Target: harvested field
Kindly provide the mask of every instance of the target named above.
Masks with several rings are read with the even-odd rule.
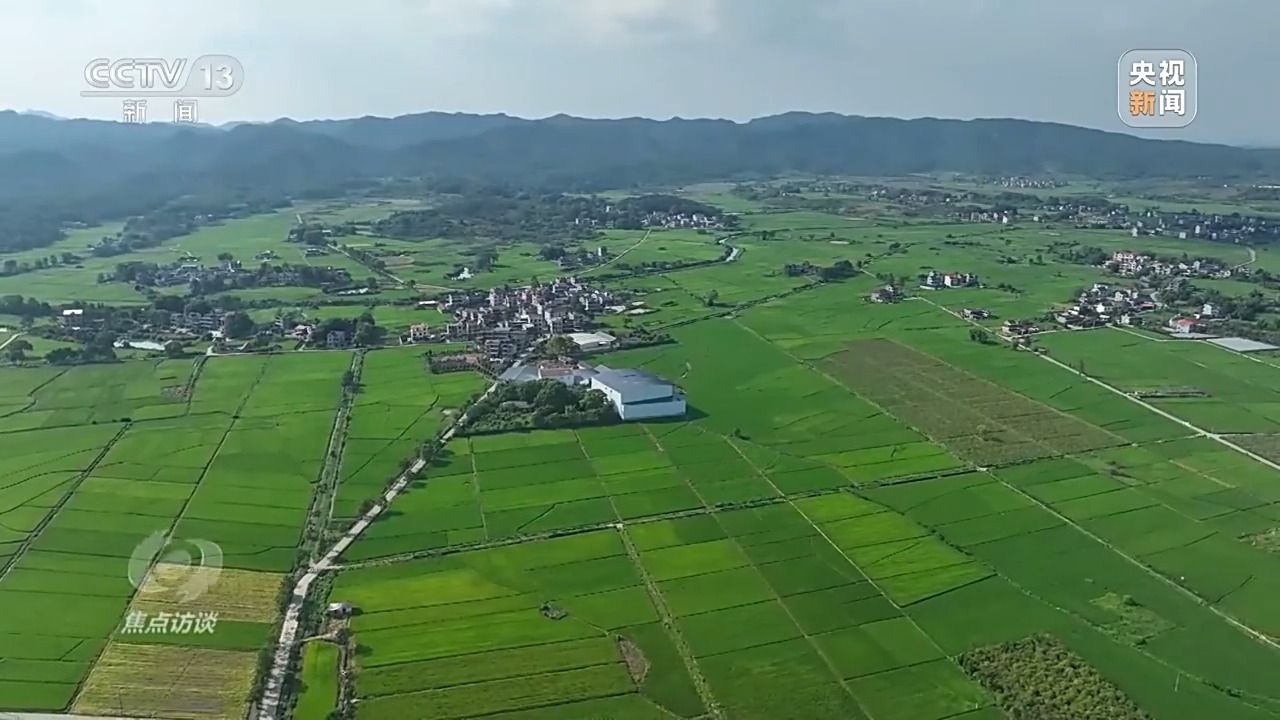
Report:
[[[138,645],[114,642],[109,644],[88,678],[74,706],[74,713],[108,715],[123,714],[135,717],[163,717],[178,720],[200,720],[242,716],[247,706],[245,699],[252,684],[256,661],[256,653],[156,645]]]
[[[190,568],[182,566],[175,569],[160,563],[155,566],[141,587],[131,609],[149,614],[187,610],[216,613],[220,620],[226,620],[259,623],[272,623],[277,613],[278,598],[284,576],[278,574],[223,568],[215,572],[207,568]],[[182,583],[195,581],[207,589],[196,598],[188,599],[183,596]]]
[[[853,342],[846,350],[823,359],[822,366],[852,389],[942,444],[959,456],[979,466],[1001,465],[1033,459],[1075,453],[1125,443],[1122,438],[921,353],[891,340],[879,339]]]

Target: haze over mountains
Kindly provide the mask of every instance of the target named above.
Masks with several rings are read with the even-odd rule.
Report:
[[[833,114],[788,113],[740,123],[706,119],[584,119],[561,115],[535,120],[507,116],[437,113],[300,122],[288,120],[220,128],[163,123],[129,124],[0,111],[0,203],[0,232],[37,221],[41,226],[73,220],[90,221],[140,213],[177,197],[272,201],[289,197],[331,195],[391,177],[429,182],[496,184],[552,190],[583,191],[796,173],[878,176],[943,171],[998,175],[1059,173],[1107,177],[1158,177],[1273,178],[1280,172],[1280,151],[1146,139],[1059,124],[1002,119],[970,120],[868,118]]]

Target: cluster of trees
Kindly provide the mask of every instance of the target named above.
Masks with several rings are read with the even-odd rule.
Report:
[[[701,214],[719,219],[721,210],[703,203],[670,195],[644,195],[632,198],[608,199],[592,196],[527,191],[496,185],[427,209],[399,212],[374,224],[376,234],[399,238],[442,238],[466,240],[482,237],[502,242],[539,241],[551,236],[583,241],[594,237],[603,228],[640,229],[646,227],[651,217]]]
[[[481,434],[514,430],[577,427],[611,424],[620,420],[614,407],[600,391],[581,386],[569,386],[552,378],[522,383],[502,383],[488,396],[475,404],[471,421],[464,431],[470,434]]]
[[[30,342],[20,337],[7,342],[4,349],[6,359],[11,363],[20,364],[26,361],[28,352],[30,352],[34,349]]]
[[[969,340],[982,344],[991,344],[992,340],[989,332],[981,328],[974,327],[969,330]]]
[[[843,259],[837,261],[830,266],[818,266],[806,261],[799,263],[783,265],[783,274],[789,277],[815,276],[822,282],[836,281],[855,276],[860,270],[862,265],[861,261],[856,263]]]
[[[343,245],[339,249],[352,258],[366,267],[378,271],[385,271],[386,267],[385,261],[375,253],[361,248],[354,248]]]
[[[0,314],[19,316],[25,320],[51,316],[54,312],[53,308],[46,302],[16,294],[0,296]]]
[[[330,318],[323,321],[316,326],[317,335],[322,341],[330,332],[339,331],[344,332],[353,345],[360,347],[375,347],[383,344],[387,334],[386,328],[378,325],[372,313],[367,311],[355,318]]]
[[[51,254],[46,257],[41,257],[28,261],[19,261],[11,258],[4,260],[0,267],[0,275],[10,276],[64,265],[75,265],[81,261],[80,257],[70,252],[63,252],[59,254]]]
[[[1049,245],[1049,251],[1058,260],[1069,263],[1092,266],[1101,266],[1112,258],[1112,253],[1096,246],[1088,246],[1067,242],[1054,242]]]
[[[71,365],[113,362],[119,361],[114,348],[117,336],[110,332],[100,332],[79,348],[56,348],[45,355],[45,360],[52,365]]]
[[[562,267],[587,267],[597,265],[608,259],[612,255],[606,251],[604,252],[592,251],[580,246],[567,246],[557,243],[549,243],[544,245],[539,249],[538,256],[545,261],[561,263]]]
[[[329,226],[316,223],[309,223],[291,228],[286,238],[286,242],[302,244],[313,247],[323,247],[333,244],[333,238],[357,234],[357,224],[353,222],[347,222]]]
[[[1258,321],[1263,314],[1274,309],[1277,303],[1256,289],[1243,297],[1225,295],[1214,288],[1200,288],[1189,282],[1175,282],[1159,290],[1160,301],[1167,305],[1187,305],[1198,308],[1206,304],[1213,304],[1216,316],[1227,319],[1249,322]]]
[[[374,224],[376,234],[398,238],[442,238],[473,241],[477,236],[503,242],[538,241],[548,237],[564,237],[572,239],[588,239],[596,234],[589,225],[574,223],[578,218],[583,217],[600,201],[594,198],[520,191],[503,187],[494,187],[478,193],[454,199],[428,209],[398,212]]]
[[[1054,638],[1041,635],[1016,641],[972,650],[958,657],[960,666],[993,695],[997,704],[1011,720],[1152,720],[1151,716],[1141,709],[1118,688],[1109,682],[1083,660]]]
[[[295,286],[324,288],[348,286],[352,280],[346,269],[303,264],[265,264],[253,269],[227,273],[220,271],[190,281],[192,295],[216,294],[231,290],[261,287]],[[156,287],[167,272],[172,272],[173,268],[160,266],[154,263],[131,261],[117,264],[112,275],[99,275],[98,282],[116,281],[130,283],[145,287]],[[233,262],[230,255],[224,254],[227,258],[226,262]]]

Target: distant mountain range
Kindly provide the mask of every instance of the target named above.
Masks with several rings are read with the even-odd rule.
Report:
[[[85,219],[135,212],[181,196],[257,197],[320,196],[387,178],[513,185],[579,191],[801,173],[874,176],[943,171],[997,175],[1073,174],[1100,177],[1151,177],[1276,178],[1280,173],[1280,151],[1140,138],[1058,124],[1002,119],[968,120],[870,118],[832,114],[790,113],[740,123],[703,119],[586,119],[560,115],[533,121],[509,116],[438,113],[301,122],[290,120],[218,127],[152,123],[141,125],[0,111],[0,216],[4,213]]]

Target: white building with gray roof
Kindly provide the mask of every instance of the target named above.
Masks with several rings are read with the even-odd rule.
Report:
[[[574,367],[531,365],[518,363],[509,368],[499,377],[499,381],[520,383],[552,379],[571,386],[584,385],[603,393],[614,406],[620,418],[625,421],[684,416],[688,410],[685,396],[679,388],[652,374],[635,369],[612,369],[603,365]]]
[[[617,370],[599,367],[589,381],[592,388],[602,391],[614,405],[620,418],[625,421],[682,416],[686,414],[687,406],[684,394],[672,384],[644,371],[627,369]]]

